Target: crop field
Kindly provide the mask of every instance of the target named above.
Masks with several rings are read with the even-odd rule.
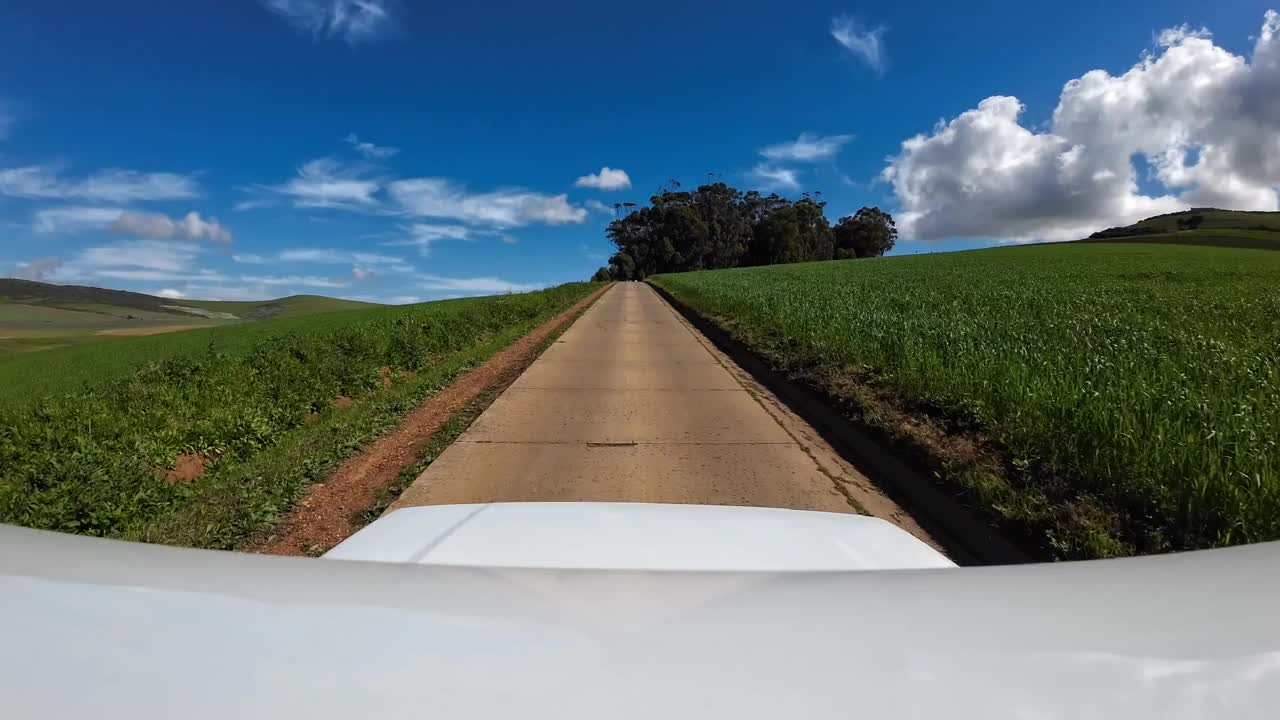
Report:
[[[291,507],[304,489],[337,462],[397,422],[402,415],[459,374],[588,295],[598,285],[575,283],[533,293],[331,313],[130,339],[39,353],[40,364],[22,364],[25,355],[0,365],[0,476],[0,522],[77,533],[213,548],[237,548]],[[58,379],[39,384],[42,374]]]
[[[1007,248],[959,253],[661,275],[650,279],[685,303],[717,320],[742,342],[845,402],[848,414],[889,436],[913,438],[935,458],[941,480],[984,510],[993,521],[1029,534],[1058,557],[1082,558],[1166,551],[1280,539],[1280,253],[1262,250],[1145,244],[1098,243]],[[976,444],[990,449],[994,459],[958,449]],[[941,428],[942,439],[919,432],[921,426]]]

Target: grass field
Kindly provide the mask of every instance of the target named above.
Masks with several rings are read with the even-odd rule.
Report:
[[[324,332],[349,326],[365,320],[394,317],[415,306],[369,306],[370,309],[295,314],[277,319],[248,322],[211,323],[209,328],[146,336],[94,336],[77,342],[74,336],[41,337],[40,342],[64,345],[41,353],[0,354],[0,405],[22,403],[47,395],[74,391],[88,383],[95,383],[127,373],[144,363],[207,353],[211,351],[234,353],[272,336],[293,333]],[[486,301],[471,298],[431,303],[435,306],[466,305]],[[171,322],[195,324],[199,319],[174,318]]]
[[[0,278],[0,364],[8,355],[95,344],[118,337],[169,333],[191,329],[272,319],[298,318],[316,314],[379,307],[374,304],[318,296],[302,295],[262,301],[231,302],[175,300],[137,293],[81,286],[65,286]]]
[[[401,416],[455,376],[589,294],[597,285],[577,283],[532,293],[322,314],[131,339],[38,354],[43,364],[0,363],[0,384],[15,402],[0,402],[0,522],[71,532],[204,547],[235,548],[266,528],[330,467],[397,422]],[[205,464],[202,471],[184,479],[173,475],[180,460]]]
[[[651,279],[685,303],[721,321],[737,338],[843,401],[854,418],[932,456],[944,483],[959,490],[997,522],[1030,534],[1059,557],[1093,557],[1165,551],[1280,539],[1280,252],[1149,244],[1092,243],[993,249],[973,252],[666,275]]]

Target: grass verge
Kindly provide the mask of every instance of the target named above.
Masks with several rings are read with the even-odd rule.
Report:
[[[0,414],[0,521],[55,530],[209,548],[234,548],[275,521],[313,483],[337,463],[397,423],[401,416],[455,377],[586,296],[596,287],[582,282],[524,295],[494,297],[459,305],[425,306],[326,332],[298,333],[266,339],[235,354],[213,353],[197,358],[172,358],[115,381]],[[207,458],[206,471],[187,482],[163,476],[180,454]]]

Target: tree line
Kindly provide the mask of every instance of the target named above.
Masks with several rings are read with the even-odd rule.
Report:
[[[893,247],[898,235],[892,216],[876,207],[863,208],[831,225],[823,212],[827,203],[807,193],[796,202],[775,194],[763,195],[756,191],[744,192],[720,182],[702,185],[691,191],[683,191],[675,181],[649,200],[649,205],[630,211],[610,223],[606,233],[618,250],[593,277],[593,281],[643,279],[652,274],[823,260],[878,257]]]

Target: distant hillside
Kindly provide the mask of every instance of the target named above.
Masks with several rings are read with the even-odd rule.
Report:
[[[1147,242],[1210,245],[1270,249],[1280,249],[1280,212],[1241,211],[1210,208],[1194,208],[1187,211],[1154,216],[1128,226],[1108,228],[1093,234],[1083,242],[1113,241],[1120,242]]]
[[[189,318],[193,316],[224,320],[247,319],[264,319],[286,315],[292,316],[376,306],[375,304],[311,295],[298,295],[264,301],[223,301],[179,300],[126,291],[86,286],[53,284],[27,280],[2,278],[0,282],[0,301],[119,316],[119,309],[129,309]]]
[[[299,317],[343,310],[377,307],[373,304],[311,295],[301,295],[262,301],[230,302],[169,299],[140,293],[85,286],[61,285],[17,279],[0,279],[0,356],[94,342],[110,337],[167,333],[203,327],[269,319]]]

